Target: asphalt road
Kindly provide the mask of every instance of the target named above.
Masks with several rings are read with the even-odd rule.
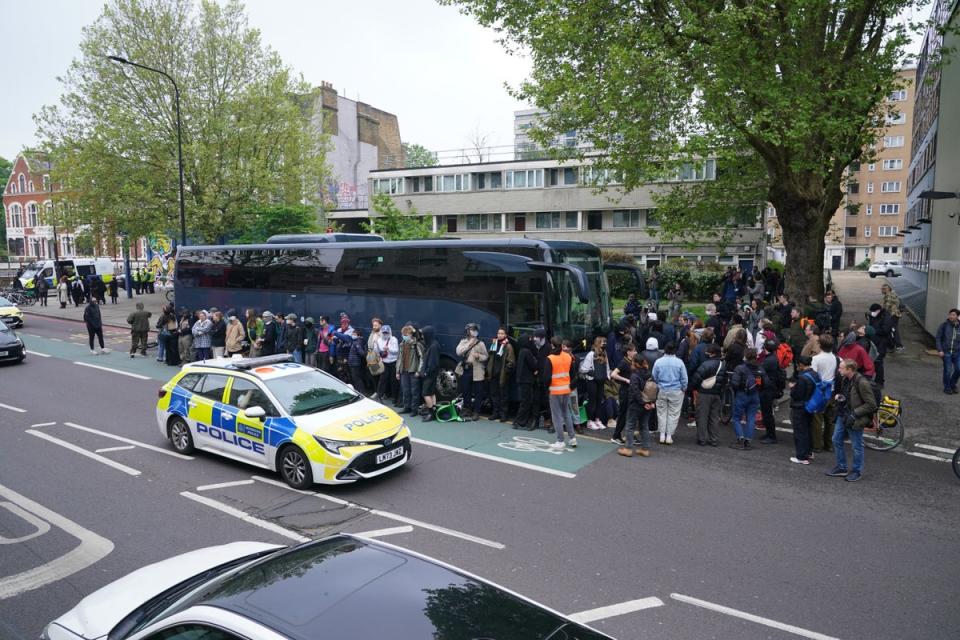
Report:
[[[201,453],[188,460],[172,456],[154,421],[158,375],[135,377],[73,364],[79,360],[54,355],[0,368],[0,615],[0,639],[36,638],[43,625],[93,590],[141,566],[187,550],[240,539],[287,543],[336,531],[396,531],[382,539],[453,563],[569,614],[620,605],[588,616],[592,625],[618,638],[953,638],[960,627],[960,514],[960,484],[945,463],[900,454],[867,452],[865,480],[855,485],[822,476],[829,463],[822,455],[808,468],[790,464],[790,434],[782,433],[780,444],[748,452],[696,447],[692,430],[681,426],[676,446],[658,447],[650,459],[622,459],[609,450],[568,477],[423,444],[416,445],[412,463],[397,473],[363,484],[298,493],[277,484],[277,477],[257,469]],[[69,343],[76,340],[78,325],[32,317],[25,332]],[[94,359],[95,364],[122,371],[121,364],[154,365],[116,353]],[[78,545],[84,548],[83,562],[63,562]],[[23,576],[43,565],[44,573],[33,582]]]

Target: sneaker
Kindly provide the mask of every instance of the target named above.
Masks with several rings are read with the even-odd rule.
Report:
[[[855,482],[861,480],[861,472],[854,471],[845,477],[845,481],[850,482]]]
[[[673,443],[673,440],[671,436],[669,435],[666,436],[665,444],[670,445],[674,444]]]
[[[565,449],[565,446],[563,442],[554,442],[553,444],[549,445],[549,448],[553,450],[561,450]]]
[[[790,461],[794,463],[804,465],[808,465],[810,464],[810,460],[806,459],[801,459],[794,457],[790,457]]]
[[[129,354],[129,356],[131,359],[136,357],[134,353],[130,353],[132,354]]]
[[[648,449],[642,448],[637,448],[635,451],[637,455],[641,456],[642,457],[650,457],[651,453]]]
[[[570,439],[568,443],[568,446],[572,448],[576,448],[578,445],[577,439],[575,437]]]
[[[688,421],[687,424],[688,427],[692,428],[696,428],[697,425],[695,421]]]
[[[905,347],[901,346],[896,347],[896,349],[897,352],[901,352],[905,350]]]
[[[625,446],[626,442],[624,438],[620,437],[620,438],[613,437],[609,440],[613,443],[621,446]]]
[[[735,442],[732,442],[729,446],[729,448],[738,450],[742,450],[745,448],[743,439],[738,438]]]
[[[666,442],[666,435],[665,433],[661,433],[660,436],[659,441],[661,444],[665,444]]]
[[[826,476],[833,477],[846,477],[849,473],[847,469],[838,466],[834,468],[834,469],[830,471],[825,473]]]
[[[626,457],[633,457],[635,452],[631,449],[625,447],[621,447],[617,449],[617,454]]]
[[[99,355],[99,352],[96,350],[91,349],[90,351],[91,355],[95,355],[93,356]]]
[[[958,391],[958,387],[955,386],[951,388],[951,390],[952,394],[956,394],[960,393],[960,391]]]
[[[111,349],[107,348],[102,348],[101,351],[102,354],[106,354],[111,352]]]
[[[370,395],[370,399],[374,401],[379,401],[380,399],[380,398],[379,394],[375,393],[371,396]]]
[[[746,450],[751,450],[752,448],[751,440],[749,439],[745,439],[743,443],[743,448]]]

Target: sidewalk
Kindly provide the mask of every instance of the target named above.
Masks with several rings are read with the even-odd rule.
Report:
[[[165,296],[168,289],[157,288],[154,294],[133,295],[132,299],[127,299],[125,291],[121,291],[117,304],[111,304],[108,295],[106,304],[101,306],[101,313],[104,325],[128,329],[127,318],[130,313],[134,311],[137,302],[142,302],[146,310],[152,312],[151,323],[151,334],[152,328],[160,314],[161,307],[168,303]],[[62,310],[56,299],[56,294],[52,293],[48,299],[48,306],[44,307],[37,303],[28,307],[20,307],[25,315],[34,315],[78,321],[82,322],[85,303],[76,308],[72,303]],[[25,318],[25,324],[29,324],[29,318]]]

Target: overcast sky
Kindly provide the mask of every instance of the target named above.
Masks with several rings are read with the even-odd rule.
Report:
[[[279,52],[283,60],[314,86],[328,80],[340,93],[397,115],[403,141],[419,143],[435,151],[467,147],[467,138],[474,129],[490,133],[490,144],[512,145],[512,111],[526,106],[509,97],[503,83],[518,84],[530,70],[528,61],[506,55],[492,33],[451,7],[441,7],[433,0],[355,0],[348,2],[301,0],[245,0],[251,25],[261,30],[263,41]],[[82,27],[97,19],[104,2],[94,0],[40,0],[34,3],[1,1],[0,40],[5,47],[7,63],[0,104],[0,155],[9,159],[36,140],[32,116],[42,105],[57,102],[63,88],[57,80],[78,53]]]

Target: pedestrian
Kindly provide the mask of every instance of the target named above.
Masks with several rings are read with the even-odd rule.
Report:
[[[519,430],[533,430],[536,426],[537,419],[533,411],[535,388],[537,380],[538,366],[537,358],[535,354],[535,347],[529,335],[521,335],[518,343],[519,347],[516,368],[516,380],[518,399],[518,407],[512,428]]]
[[[331,336],[332,340],[332,350],[334,358],[334,374],[347,382],[349,379],[349,358],[350,342],[344,339],[339,339],[340,334],[352,335],[353,331],[350,318],[346,313],[341,312],[339,316],[339,328],[335,328]]]
[[[351,338],[348,356],[348,364],[350,375],[350,379],[355,389],[364,395],[369,395],[365,378],[366,364],[367,344],[364,338],[362,330],[358,328],[353,328],[352,333],[349,337]],[[288,338],[291,332],[298,333],[298,327],[288,324],[287,331]],[[419,407],[419,397],[415,403]]]
[[[652,302],[655,310],[659,308],[659,304],[660,302],[658,285],[659,275],[657,266],[654,266],[651,270],[648,276],[648,284],[649,298]]]
[[[509,399],[509,383],[512,377],[516,362],[515,354],[505,326],[498,327],[496,338],[491,342],[486,367],[486,376],[489,381],[489,392],[492,408],[491,420],[507,422],[507,418]]]
[[[303,357],[304,337],[302,328],[299,324],[297,315],[293,313],[288,313],[285,319],[285,323],[283,341],[284,351],[292,355],[295,363],[303,363],[304,359]],[[356,388],[358,386],[354,376],[350,375],[353,380]],[[358,389],[365,389],[365,384],[361,384]],[[364,343],[363,348],[363,355],[365,356],[366,351]],[[355,333],[349,336],[355,340]],[[351,364],[351,374],[353,374],[353,369]]]
[[[662,357],[664,352],[659,349],[659,343],[657,338],[653,337],[646,338],[645,349],[639,353],[639,356],[647,361],[648,367],[651,371],[658,359]]]
[[[642,311],[642,304],[638,301],[635,293],[630,293],[624,307],[623,311],[626,316],[631,316],[635,318],[639,318]]]
[[[796,358],[802,355],[802,351],[807,342],[807,338],[804,325],[802,322],[801,313],[799,309],[795,307],[790,307],[788,323],[781,333],[783,339],[790,347]],[[793,378],[795,379],[797,374],[797,368],[795,365]]]
[[[812,358],[820,352],[820,343],[819,339],[822,332],[820,327],[816,323],[808,322],[804,327],[804,333],[806,340],[800,352],[800,356],[806,356]]]
[[[587,428],[591,430],[601,430],[606,428],[600,419],[605,382],[609,379],[609,367],[606,351],[606,338],[598,335],[594,340],[592,349],[587,352],[579,366],[579,374],[581,379],[585,381],[585,385],[587,392]]]
[[[832,439],[836,465],[827,475],[833,477],[844,477],[847,482],[854,482],[860,479],[863,471],[864,459],[863,429],[871,424],[878,407],[870,382],[858,373],[856,363],[851,360],[843,360],[839,369],[840,377],[836,399],[838,410]],[[844,443],[846,437],[849,437],[853,454],[852,467],[848,472]]]
[[[570,354],[564,352],[562,348],[562,341],[559,337],[553,336],[550,342],[550,351],[543,373],[544,379],[549,380],[551,384],[548,388],[550,413],[556,436],[556,441],[550,445],[551,449],[562,451],[565,447],[564,440],[565,434],[568,438],[567,444],[574,449],[577,445],[577,441],[569,405],[569,396],[572,386],[572,369],[573,360]]]
[[[470,323],[465,326],[464,335],[456,347],[456,355],[461,358],[461,362],[458,366],[461,383],[461,392],[463,397],[464,407],[463,418],[470,420],[478,421],[484,396],[483,387],[485,376],[485,363],[488,358],[488,350],[479,338],[479,326],[475,323]]]
[[[655,404],[649,401],[649,397],[644,397],[651,379],[648,363],[645,359],[638,357],[634,349],[630,362],[630,373],[627,405],[622,409],[626,415],[625,426],[626,438],[617,451],[620,456],[631,457],[635,454],[645,458],[651,456],[649,423]],[[635,441],[635,430],[639,430],[640,447],[634,449]]]
[[[255,309],[247,309],[245,313],[245,334],[249,357],[258,357],[261,353],[261,340],[263,336],[264,324],[262,319],[258,317]]]
[[[108,289],[112,304],[118,304],[118,280],[116,276],[113,276],[108,284]]]
[[[139,270],[135,269],[132,273],[132,277],[133,287],[135,294],[140,295],[141,293],[141,275]]]
[[[178,340],[178,321],[172,304],[164,306],[158,324],[158,344],[164,344],[164,361],[167,366],[177,366],[181,363],[179,355]]]
[[[675,356],[676,344],[668,343],[664,349],[664,355],[657,360],[652,369],[652,377],[657,386],[658,390],[656,405],[660,435],[660,443],[669,445],[673,443],[673,435],[677,426],[682,406],[683,396],[688,385],[688,380],[686,368],[681,360]]]
[[[212,351],[211,347],[212,339],[211,333],[213,328],[213,323],[206,310],[199,310],[196,315],[196,321],[191,328],[191,332],[193,336],[193,347],[196,353],[196,360],[203,361],[210,359],[212,355]]]
[[[776,431],[776,424],[774,404],[777,398],[782,397],[786,384],[785,370],[781,367],[777,354],[777,342],[773,339],[768,339],[764,342],[763,349],[764,354],[761,362],[761,366],[771,381],[771,385],[760,390],[760,409],[766,436],[760,440],[761,444],[776,444],[777,440]]]
[[[571,419],[574,426],[575,433],[582,433],[584,428],[581,421],[580,412],[579,394],[577,385],[572,379],[571,390],[568,400],[569,400]],[[574,343],[568,339],[563,339],[561,343],[561,347],[564,352],[571,356],[571,370],[572,374],[578,372],[580,363],[578,356],[574,351]],[[608,380],[607,385],[613,384]],[[614,396],[605,396],[605,398]]]
[[[274,315],[271,311],[267,310],[262,313],[262,328],[256,343],[258,349],[259,355],[264,356],[274,355],[277,351],[278,327]]]
[[[667,296],[669,302],[668,307],[668,318],[671,318],[680,314],[684,298],[684,293],[680,282],[675,282],[673,287],[668,291]]]
[[[321,315],[318,320],[317,337],[317,364],[320,369],[331,374],[333,370],[333,331],[327,316]]]
[[[430,325],[426,325],[421,332],[424,348],[424,354],[422,362],[421,393],[426,413],[424,420],[428,422],[436,419],[436,387],[437,377],[440,372],[440,345],[436,339],[434,328]],[[389,329],[389,325],[382,325],[380,339],[384,337],[384,330]],[[390,338],[389,331],[385,335]]]
[[[315,368],[317,367],[317,358],[318,338],[314,318],[308,317],[304,320],[303,329],[303,336],[304,340],[303,347],[304,363],[309,366]]]
[[[938,354],[943,363],[943,372],[942,381],[945,394],[958,394],[958,380],[960,380],[960,310],[953,308],[948,313],[947,318],[938,328],[936,335],[936,346]]]
[[[102,279],[99,275],[91,277],[90,287],[92,296],[96,298],[101,305],[106,304],[105,295],[106,287]]]
[[[726,382],[725,377],[727,373],[721,355],[721,349],[718,344],[710,343],[705,347],[705,359],[694,372],[689,385],[697,392],[696,409],[697,445],[702,446],[709,445],[715,447],[719,446],[719,433],[720,411],[722,403],[721,392]]]
[[[884,367],[885,355],[895,346],[894,337],[895,331],[893,317],[879,304],[875,303],[871,306],[867,315],[867,321],[874,334],[871,339],[878,353],[874,359],[875,381],[881,388],[885,383]]]
[[[167,341],[164,332],[165,316],[167,305],[162,305],[158,319],[154,327],[157,332],[157,353],[156,362],[165,362],[166,345]]]
[[[227,324],[220,309],[212,308],[210,311],[210,319],[212,326],[210,333],[212,358],[216,359],[223,358],[226,351],[226,334]],[[148,285],[152,282],[148,279]]]
[[[610,373],[610,377],[618,386],[618,414],[614,433],[610,441],[623,447],[627,444],[623,434],[627,422],[630,405],[630,387],[631,377],[634,371],[633,361],[637,354],[636,345],[631,342],[625,346],[625,352],[622,359]],[[647,371],[649,376],[649,367]]]
[[[811,370],[812,361],[809,357],[801,356],[795,360],[798,374],[796,380],[790,384],[790,398],[791,420],[794,435],[795,455],[789,459],[795,464],[809,465],[813,457],[811,441],[811,416],[806,409],[806,403],[812,396],[819,381],[819,376]]]
[[[764,388],[772,387],[773,383],[759,363],[757,349],[749,348],[745,351],[744,360],[731,372],[730,385],[735,393],[733,412],[733,421],[737,439],[730,447],[734,449],[751,450],[755,427],[756,415],[760,408],[760,393]]]
[[[110,350],[104,347],[102,317],[98,302],[95,298],[90,298],[82,316],[88,333],[88,339],[91,355],[99,355],[109,353]],[[96,337],[99,345],[98,349],[94,349],[94,338]]]
[[[70,287],[69,281],[66,276],[60,276],[57,286],[57,298],[61,309],[65,309],[69,303],[71,298]]]
[[[534,355],[537,360],[537,372],[534,390],[533,419],[533,430],[538,428],[543,417],[543,412],[549,412],[549,392],[550,380],[545,377],[544,371],[547,364],[547,358],[550,352],[550,347],[547,341],[546,331],[542,328],[536,328],[534,332],[533,339]],[[544,430],[549,429],[544,420]]]
[[[135,310],[128,315],[127,321],[131,326],[131,346],[129,354],[131,358],[134,358],[139,350],[141,356],[146,358],[147,344],[147,340],[149,332],[149,319],[152,314],[144,309],[143,303],[137,301]]]
[[[837,354],[841,360],[846,359],[852,359],[858,364],[858,372],[867,377],[872,379],[875,375],[873,361],[869,354],[861,345],[858,341],[858,334],[857,330],[851,330],[844,338],[840,344]]]
[[[900,334],[899,324],[902,316],[902,305],[900,299],[889,284],[886,283],[881,286],[881,292],[883,296],[882,306],[890,318],[891,324],[891,335],[892,341],[891,348],[895,348],[898,352],[904,350]]]
[[[408,323],[401,328],[401,340],[397,371],[397,376],[400,382],[401,394],[401,408],[399,414],[417,414],[421,397],[421,387],[422,363],[424,355],[424,345],[418,338],[416,329],[412,324]],[[475,413],[473,420],[479,419]]]
[[[831,396],[823,411],[812,415],[811,426],[811,433],[812,447],[815,452],[821,450],[830,451],[832,446],[832,438],[834,425],[836,418],[836,407],[833,396]],[[811,367],[818,375],[822,381],[833,382],[836,378],[839,359],[834,353],[834,338],[828,333],[819,336],[819,353],[812,357]]]
[[[35,289],[37,298],[40,302],[40,306],[47,306],[49,287],[45,277],[38,275],[36,281]]]
[[[400,347],[396,338],[392,334],[392,327],[386,324],[382,324],[373,348],[378,352],[385,371],[377,378],[376,397],[379,401],[385,403],[388,398],[393,399],[396,405],[399,385],[397,383],[396,370]],[[436,343],[433,333],[434,328],[430,327],[430,344],[426,343],[427,338],[426,331],[427,327],[424,327],[425,348],[428,348]],[[435,344],[436,348],[439,349],[439,345]]]
[[[827,331],[834,337],[835,343],[840,331],[842,314],[843,314],[843,306],[835,291],[831,290],[827,290],[824,295],[824,301],[830,320],[830,324],[829,329],[823,328]]]
[[[283,312],[278,308],[274,315],[274,320],[276,335],[274,342],[274,353],[282,354],[283,353],[289,353],[286,349],[287,314]],[[352,336],[352,327],[348,327],[344,332]],[[345,380],[349,383],[349,378],[346,376]],[[349,342],[347,345],[347,352],[349,349]]]
[[[736,326],[731,328],[727,335],[729,339],[723,347],[723,355],[727,371],[731,373],[741,364],[743,363],[747,346],[747,331],[741,326]]]
[[[84,299],[84,290],[83,285],[78,278],[72,281],[71,288],[71,292],[75,307],[79,307]]]
[[[235,311],[230,310],[227,315],[227,319],[225,332],[224,345],[225,352],[227,357],[242,354],[244,349],[245,333],[245,329],[237,317]]]

